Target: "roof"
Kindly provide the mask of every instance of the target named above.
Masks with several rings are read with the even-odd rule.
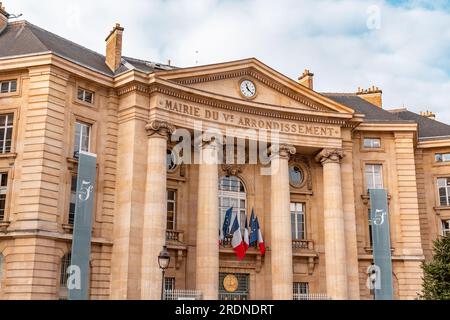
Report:
[[[450,125],[437,121],[407,110],[408,109],[386,110],[380,108],[361,98],[357,94],[347,93],[323,93],[323,95],[337,102],[345,105],[351,108],[357,112],[365,115],[365,121],[375,123],[379,122],[412,123],[418,123],[418,136],[422,139],[435,139],[445,137],[450,137]]]
[[[407,110],[408,109],[398,109],[396,110],[390,110],[391,113],[400,119],[405,120],[413,121],[418,124],[419,136],[421,138],[435,138],[450,137],[450,125],[437,121]]]
[[[151,73],[157,70],[166,70],[174,68],[169,66],[148,61],[131,58],[123,57],[122,64],[115,73],[111,71],[105,62],[105,56],[73,42],[43,29],[32,24],[27,21],[16,21],[8,24],[7,28],[0,34],[0,58],[36,54],[46,53],[50,52],[75,63],[109,76],[114,76],[129,70],[134,69],[146,73]]]
[[[349,93],[323,93],[323,95],[335,101],[351,108],[357,113],[364,114],[365,116],[365,121],[372,122],[394,121],[398,122],[400,119],[391,113],[383,109],[378,107],[359,97],[358,95]]]

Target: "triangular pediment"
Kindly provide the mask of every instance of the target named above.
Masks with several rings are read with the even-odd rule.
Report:
[[[334,101],[310,89],[305,87],[267,66],[255,58],[204,66],[172,70],[167,72],[158,72],[156,77],[166,80],[197,90],[208,93],[254,103],[265,105],[272,105],[286,108],[288,110],[300,110],[317,111],[330,113],[353,114],[353,110]],[[249,99],[244,96],[239,88],[243,80],[250,80],[256,87],[256,92],[255,96]]]

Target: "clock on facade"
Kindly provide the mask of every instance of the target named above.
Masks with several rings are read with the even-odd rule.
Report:
[[[249,80],[243,80],[240,85],[240,91],[242,95],[246,98],[254,98],[256,95],[256,88],[255,84],[251,81]]]

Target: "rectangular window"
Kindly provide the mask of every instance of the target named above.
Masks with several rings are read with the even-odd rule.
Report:
[[[435,154],[435,161],[439,163],[440,162],[450,162],[450,153],[437,153],[439,154]]]
[[[7,153],[11,152],[12,138],[13,126],[14,114],[2,114],[4,115],[0,115],[0,153],[4,154]]]
[[[450,179],[448,178],[440,178],[437,180],[438,188],[438,193],[440,206],[450,206]]]
[[[365,138],[364,141],[364,148],[368,148],[373,149],[380,148],[381,146],[381,139],[379,138]]]
[[[170,291],[175,290],[175,278],[173,277],[165,277],[164,282],[164,287],[165,291]]]
[[[450,220],[443,220],[442,223],[442,235],[445,236],[450,235]]]
[[[89,152],[90,148],[90,139],[91,125],[77,121],[75,124],[75,128],[74,149],[74,158],[78,158],[78,155],[80,151],[82,151]]]
[[[7,191],[8,175],[7,173],[0,173],[0,221],[4,221],[5,216],[6,200]]]
[[[9,81],[4,81],[0,82],[0,93],[12,93],[17,91],[17,80],[7,80]]]
[[[176,190],[168,190],[167,193],[167,230],[176,230]]]
[[[90,91],[85,89],[79,88],[77,92],[77,99],[84,102],[91,104],[95,103],[94,102],[94,92]]]
[[[309,283],[305,282],[294,282],[293,287],[293,293],[296,294],[309,294]]]
[[[71,180],[71,190],[70,195],[69,214],[68,222],[71,226],[72,225],[74,224],[75,216],[76,195],[77,189],[77,175],[72,175]]]
[[[305,225],[306,227],[305,212],[305,204],[303,203],[291,203],[290,205],[291,217],[291,225],[292,239],[295,240],[306,240],[306,230]]]
[[[367,164],[365,167],[365,173],[367,189],[383,189],[383,188],[382,165],[378,164]]]

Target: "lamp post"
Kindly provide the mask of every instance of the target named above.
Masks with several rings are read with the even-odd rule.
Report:
[[[161,296],[161,300],[165,299],[164,298],[164,287],[165,275],[165,271],[168,269],[170,261],[170,255],[167,250],[167,246],[163,246],[163,250],[160,253],[158,257],[158,262],[159,266],[162,271],[162,277]]]

